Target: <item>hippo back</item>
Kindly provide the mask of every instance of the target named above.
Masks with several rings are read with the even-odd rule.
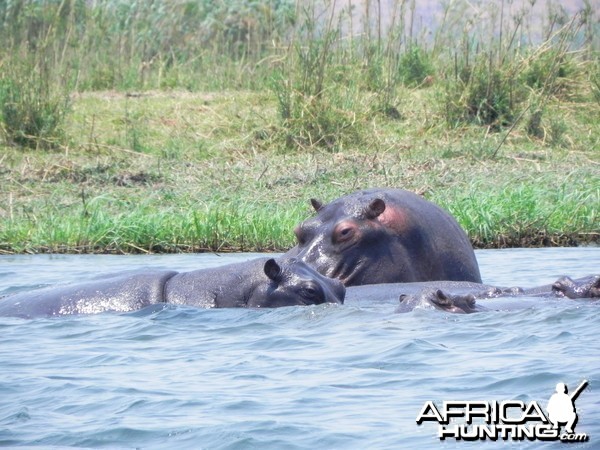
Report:
[[[140,309],[151,304],[164,301],[163,291],[166,282],[177,272],[165,270],[151,270],[142,272],[133,272],[126,274],[110,275],[100,278],[80,283],[49,287],[10,295],[0,300],[0,316],[13,316],[26,318],[78,314],[90,314],[110,311],[117,312],[126,312]]]

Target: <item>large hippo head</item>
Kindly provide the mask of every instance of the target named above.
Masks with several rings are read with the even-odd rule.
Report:
[[[264,289],[259,289],[248,299],[247,307],[276,307],[298,305],[308,305],[328,303],[334,303],[343,304],[346,289],[340,281],[323,276],[305,263],[294,258],[280,260],[268,259],[264,264],[264,273],[268,279]]]
[[[298,244],[286,254],[302,260],[326,276],[341,280],[346,286],[381,283],[439,280],[448,280],[481,282],[478,266],[472,247],[465,233],[451,216],[439,207],[415,194],[397,189],[371,189],[353,193],[326,204],[314,199],[310,201],[317,215],[299,224],[295,230]]]

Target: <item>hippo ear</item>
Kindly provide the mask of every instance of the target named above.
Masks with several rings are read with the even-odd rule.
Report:
[[[282,275],[282,270],[278,263],[272,258],[265,262],[264,268],[264,272],[268,278],[276,282],[281,281]]]
[[[385,202],[381,199],[377,198],[372,200],[370,204],[365,208],[365,215],[367,219],[374,219],[380,215],[384,212],[386,207]]]
[[[318,212],[323,208],[323,203],[317,199],[311,197],[310,202],[315,211]]]

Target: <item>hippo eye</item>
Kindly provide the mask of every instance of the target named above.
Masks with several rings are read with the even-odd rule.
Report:
[[[337,232],[336,241],[339,242],[344,242],[352,238],[354,234],[354,230],[355,231],[353,227],[344,227]]]
[[[303,293],[305,297],[310,297],[312,298],[316,296],[317,294],[317,290],[311,287],[308,287],[303,289]]]
[[[300,295],[305,298],[316,303],[320,303],[320,299],[321,295],[320,290],[312,286],[303,286],[300,292]]]

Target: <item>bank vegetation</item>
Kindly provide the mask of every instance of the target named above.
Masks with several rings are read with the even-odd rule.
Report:
[[[293,2],[287,0],[219,2],[205,0],[129,2],[122,0],[16,0],[0,4],[0,82],[0,252],[91,252],[282,251],[293,245],[293,226],[311,214],[308,199],[314,196],[326,201],[357,189],[378,186],[399,187],[415,191],[448,209],[465,229],[476,247],[575,245],[597,243],[600,237],[600,59],[599,14],[587,0],[579,3],[504,0],[497,2],[335,1]]]

